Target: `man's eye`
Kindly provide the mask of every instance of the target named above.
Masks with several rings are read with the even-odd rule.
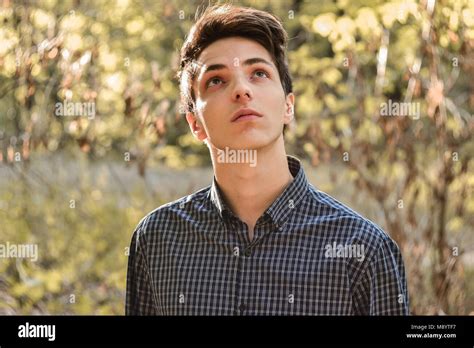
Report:
[[[224,82],[220,77],[213,77],[207,81],[205,85],[206,89],[212,87],[216,85],[221,84]],[[262,70],[257,70],[252,74],[255,76],[259,78],[269,78],[269,74],[266,71]]]
[[[218,78],[219,77],[214,77],[207,81],[206,86],[208,88],[214,86],[212,85],[216,85],[220,82],[218,81],[222,82],[222,79]]]
[[[254,73],[254,75],[260,78],[267,77],[268,79],[269,75],[266,71],[262,70],[256,70]]]

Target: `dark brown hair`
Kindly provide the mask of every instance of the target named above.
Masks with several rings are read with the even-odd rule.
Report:
[[[288,67],[286,52],[288,36],[280,20],[272,14],[251,8],[238,7],[227,4],[208,7],[200,17],[191,29],[181,49],[180,64],[178,76],[180,83],[181,100],[189,113],[194,111],[195,94],[192,87],[198,66],[194,64],[203,50],[217,40],[229,37],[242,37],[255,41],[264,47],[270,54],[277,68],[285,95],[292,93],[292,82]]]

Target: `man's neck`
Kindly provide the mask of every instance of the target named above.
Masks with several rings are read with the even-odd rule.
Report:
[[[252,166],[247,163],[220,163],[217,159],[217,150],[213,146],[211,151],[213,158],[214,171],[217,183],[224,196],[226,203],[237,216],[249,226],[249,238],[253,239],[253,230],[257,220],[264,212],[284,190],[293,179],[289,169],[282,135],[279,139],[269,146],[258,150],[256,166]]]

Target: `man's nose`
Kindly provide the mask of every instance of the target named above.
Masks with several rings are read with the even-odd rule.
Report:
[[[246,81],[244,77],[239,77],[241,78],[237,78],[234,87],[232,94],[232,99],[235,101],[248,101],[252,99],[252,92],[248,83],[248,81]]]

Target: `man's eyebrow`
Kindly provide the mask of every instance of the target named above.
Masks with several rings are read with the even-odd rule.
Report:
[[[265,59],[256,57],[257,58],[250,58],[244,61],[243,64],[245,66],[251,65],[259,63],[263,63],[268,65],[271,67],[275,67],[271,63],[266,60]],[[208,66],[205,70],[203,74],[205,74],[211,71],[225,69],[228,67],[224,64],[213,64]]]

